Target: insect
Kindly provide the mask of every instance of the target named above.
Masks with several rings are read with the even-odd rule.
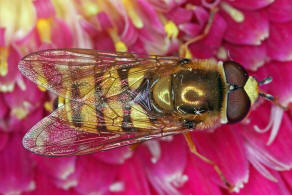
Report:
[[[169,135],[184,134],[191,151],[213,166],[225,184],[230,186],[217,165],[197,152],[189,132],[194,129],[201,130],[213,127],[219,124],[235,123],[243,119],[247,114],[252,104],[257,100],[259,95],[272,100],[273,96],[261,92],[257,86],[271,82],[271,77],[259,82],[253,77],[248,75],[247,71],[240,65],[234,61],[218,62],[211,60],[202,60],[150,55],[141,55],[130,53],[109,52],[86,49],[58,49],[41,51],[30,54],[23,58],[19,64],[20,71],[32,81],[64,98],[64,104],[48,116],[35,125],[23,138],[23,146],[33,152],[38,154],[54,156],[81,155],[115,148]]]

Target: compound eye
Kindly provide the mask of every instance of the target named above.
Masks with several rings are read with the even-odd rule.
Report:
[[[235,85],[239,87],[243,87],[248,79],[249,76],[246,70],[239,64],[235,62],[231,61],[227,61],[223,63],[225,74],[227,82],[232,85]]]
[[[236,89],[238,90],[231,91],[229,92],[227,102],[227,115],[228,123],[235,123],[240,121],[247,115],[250,108],[251,103],[249,98],[244,89]]]

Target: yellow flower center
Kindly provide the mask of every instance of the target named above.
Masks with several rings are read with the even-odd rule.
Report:
[[[167,34],[168,38],[176,38],[178,35],[179,31],[175,23],[171,21],[168,21],[164,26],[165,31]]]
[[[0,46],[0,76],[6,76],[8,72],[8,65],[7,61],[8,55],[8,49],[6,48],[1,48]]]

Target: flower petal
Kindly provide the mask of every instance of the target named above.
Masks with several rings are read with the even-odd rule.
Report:
[[[230,1],[230,4],[234,6],[235,7],[240,8],[238,9],[248,10],[253,11],[251,10],[256,10],[266,7],[271,4],[273,4],[274,0],[237,0],[236,2]]]
[[[275,2],[270,5],[267,9],[268,15],[270,20],[274,22],[287,22],[291,20],[292,20],[292,11],[291,13],[292,7],[292,2],[289,0],[276,0]]]
[[[0,188],[0,193],[7,194],[15,194],[20,193],[23,191],[27,191],[31,190],[33,182],[33,170],[32,166],[31,159],[29,159],[28,152],[24,150],[21,144],[21,135],[14,133],[9,136],[9,140],[6,145],[5,149],[0,152],[0,157],[1,161],[0,166],[0,179],[1,183]]]
[[[37,13],[37,17],[40,18],[46,18],[50,17],[55,16],[55,10],[50,0],[37,0],[33,1],[33,3],[35,7]]]
[[[254,194],[274,194],[289,195],[290,193],[278,173],[275,173],[275,174],[277,178],[278,182],[273,182],[268,180],[262,176],[253,168],[251,168],[250,171],[250,177],[249,181],[245,186],[240,192],[239,195]]]
[[[272,23],[270,27],[270,35],[268,40],[267,41],[267,51],[269,56],[273,59],[281,61],[287,61],[292,60],[292,37],[290,36],[292,32],[292,22],[287,22],[289,23]]]
[[[207,171],[205,170],[211,168],[207,165],[202,163],[201,160],[194,157],[192,153],[189,156],[189,160],[186,167],[185,174],[187,175],[188,179],[187,181],[181,189],[180,187],[180,191],[184,194],[205,194],[220,195],[221,193],[220,189],[219,188],[216,184],[212,182],[207,174],[203,174]]]
[[[259,133],[254,130],[254,125],[256,125],[260,128],[262,128],[268,124],[269,120],[276,120],[274,119],[270,119],[269,115],[270,109],[270,105],[264,104],[251,113],[249,117],[249,125],[244,126],[240,128],[240,132],[245,138],[249,145],[256,154],[255,158],[259,158],[260,162],[266,166],[272,169],[277,170],[286,170],[292,167],[292,156],[290,155],[292,150],[292,143],[289,138],[292,136],[292,125],[291,120],[285,112],[282,119],[282,121],[280,124],[279,130],[273,142],[268,145],[267,144],[270,137],[270,133]]]
[[[47,195],[53,195],[51,194],[58,195],[73,195],[72,191],[66,191],[55,186],[51,180],[53,179],[39,170],[36,170],[34,179],[35,181],[34,188],[35,188],[34,190],[27,193],[23,193],[23,195],[40,195],[38,194]]]
[[[14,45],[11,45],[10,47],[2,49],[1,47],[0,50],[0,60],[1,68],[0,73],[1,71],[0,82],[0,91],[4,92],[11,91],[12,91],[17,78],[20,77],[20,74],[18,70],[17,65],[21,58],[20,52],[17,49]],[[5,54],[7,51],[7,56],[5,56]]]
[[[137,151],[136,155],[121,166],[118,172],[117,178],[115,182],[110,186],[110,191],[115,193],[116,194],[142,194],[149,195],[151,194],[150,189],[145,171],[142,160],[139,155],[139,151]]]
[[[9,139],[7,138],[9,138],[8,133],[7,133],[0,131],[0,151],[1,153],[2,149],[4,149],[6,145],[7,144]]]
[[[228,25],[227,24],[227,29],[224,37],[226,41],[236,44],[258,45],[260,45],[264,39],[265,40],[269,35],[269,22],[266,14],[262,11],[259,11],[255,12],[242,12],[244,18],[242,22],[237,22],[230,17],[230,16],[226,14],[227,13],[223,14]]]
[[[184,174],[184,170],[186,165],[186,150],[185,143],[182,136],[175,136],[172,141],[165,141],[157,142],[155,139],[154,142],[148,142],[149,146],[148,146],[151,151],[152,155],[149,155],[149,153],[143,152],[140,156],[144,158],[146,172],[148,179],[152,185],[155,190],[160,194],[179,194],[177,188],[182,187],[187,178]],[[157,147],[152,144],[159,143],[158,144]]]
[[[292,184],[292,171],[291,170],[289,171],[285,171],[281,172],[281,175],[289,186],[291,190]]]
[[[100,152],[93,155],[93,156],[99,160],[100,160],[106,163],[115,164],[123,164],[126,160],[132,156],[133,152],[127,147],[123,147],[113,150],[106,151],[104,152]]]
[[[56,18],[53,24],[52,31],[52,41],[58,49],[59,48],[71,48],[73,45],[73,38],[71,30],[67,24],[63,20],[59,19]]]
[[[223,18],[218,14],[216,14],[212,26],[208,35],[203,39],[195,43],[190,45],[189,48],[192,53],[194,57],[201,58],[209,58],[214,56],[217,52],[218,48],[219,48],[223,38],[226,28],[226,24]]]
[[[40,156],[34,156],[35,161],[36,160],[38,168],[44,173],[46,173],[46,174],[56,178],[65,180],[67,177],[75,171],[75,165],[76,157],[71,157],[55,158]]]
[[[117,167],[115,166],[106,164],[97,160],[90,156],[83,156],[85,157],[80,157],[77,161],[76,171],[80,173],[79,181],[77,186],[76,189],[79,193],[84,194],[103,194],[109,191],[109,187],[113,182],[117,172]]]
[[[4,47],[5,45],[5,28],[1,28],[0,26],[0,47]]]
[[[239,189],[248,178],[248,162],[246,157],[244,145],[238,132],[238,125],[230,126],[222,126],[211,133],[205,132],[194,132],[193,134],[194,140],[200,153],[218,164],[222,171],[225,176],[230,183],[235,185],[235,190],[239,190]],[[209,173],[210,177],[209,178],[216,181],[220,186],[226,187],[221,181],[218,176],[213,169]]]
[[[0,94],[0,117],[2,120],[7,113],[8,113],[9,109],[9,108],[2,94]]]
[[[266,45],[264,44],[259,45],[261,46],[250,46],[238,45],[226,43],[225,42],[224,47],[225,49],[230,56],[229,57],[233,60],[241,64],[246,68],[254,71],[256,70],[263,65],[267,60],[267,56]]]
[[[170,20],[171,20],[175,23],[177,24],[181,24],[186,23],[190,21],[192,17],[192,11],[190,10],[185,9],[181,7],[177,7],[170,11],[171,12],[166,13],[166,17]]]

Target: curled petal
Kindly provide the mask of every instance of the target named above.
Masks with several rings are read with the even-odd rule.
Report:
[[[232,44],[226,43],[224,46],[225,50],[229,55],[228,57],[244,66],[246,68],[250,70],[255,71],[260,67],[264,65],[267,60],[267,56],[266,45],[264,44],[259,45],[261,46],[246,46],[242,45],[240,46]]]
[[[269,22],[266,13],[262,11],[258,11],[256,12],[242,12],[243,16],[243,21],[237,22],[227,14],[223,14],[228,25],[227,24],[227,28],[224,39],[228,41],[235,44],[256,45],[260,45],[264,39],[265,40],[269,35]]]
[[[274,22],[287,22],[291,20],[292,20],[292,11],[291,13],[292,7],[292,2],[289,0],[277,0],[271,4],[267,9],[268,15],[270,20]]]
[[[270,27],[270,35],[268,40],[267,41],[267,51],[269,56],[273,59],[280,61],[288,61],[292,60],[292,37],[290,36],[292,32],[292,22],[288,22],[290,23],[272,23]]]

